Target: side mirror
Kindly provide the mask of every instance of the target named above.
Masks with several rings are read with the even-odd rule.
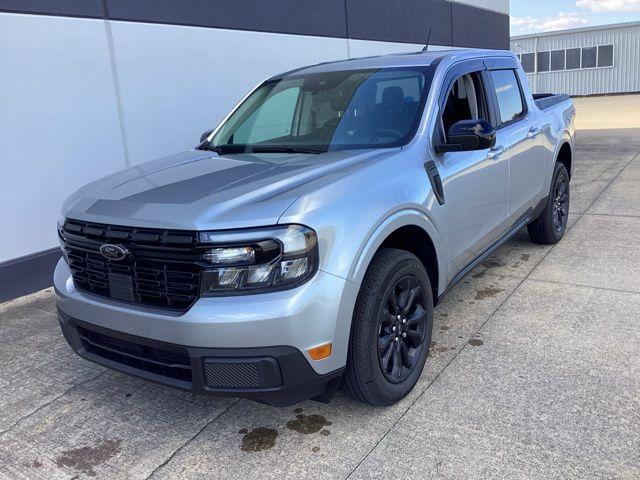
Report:
[[[200,138],[200,143],[204,143],[205,141],[213,131],[213,129],[210,129],[204,132],[203,132]]]
[[[470,151],[490,149],[496,144],[496,133],[495,129],[491,124],[484,120],[462,120],[452,125],[447,133],[447,142],[437,146],[436,150],[440,153],[455,151]]]

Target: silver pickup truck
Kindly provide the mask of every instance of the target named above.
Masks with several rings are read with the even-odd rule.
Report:
[[[64,203],[58,228],[63,254],[54,276],[61,330],[78,355],[109,368],[193,392],[251,398],[275,405],[289,405],[311,398],[327,402],[339,386],[356,399],[375,405],[390,405],[406,396],[416,384],[428,356],[435,306],[455,283],[525,225],[533,242],[551,244],[560,241],[567,226],[570,182],[575,153],[574,107],[567,95],[532,95],[516,57],[507,51],[455,50],[372,57],[316,65],[271,77],[248,94],[215,130],[206,132],[195,149],[124,170],[81,188]]]

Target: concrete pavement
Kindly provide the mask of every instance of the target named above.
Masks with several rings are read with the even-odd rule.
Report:
[[[68,479],[73,477],[118,479],[275,478],[640,478],[640,193],[640,130],[580,131],[578,156],[572,183],[571,229],[555,248],[533,245],[523,231],[460,283],[436,310],[433,343],[425,371],[413,393],[398,405],[384,409],[361,406],[340,393],[329,405],[307,402],[291,408],[275,408],[243,400],[198,397],[109,371],[77,358],[65,344],[56,321],[53,296],[48,290],[0,306],[0,478]]]

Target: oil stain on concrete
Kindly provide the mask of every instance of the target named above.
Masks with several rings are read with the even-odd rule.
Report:
[[[484,266],[488,269],[491,268],[497,268],[505,266],[504,262],[500,260],[494,258],[490,258],[490,259],[483,261],[482,264]]]
[[[469,345],[476,347],[478,346],[482,346],[484,343],[482,340],[475,338],[468,340]]]
[[[492,298],[504,291],[504,289],[494,288],[490,287],[489,287],[476,291],[476,293],[475,300],[483,300],[487,298]]]
[[[81,473],[91,476],[97,476],[94,468],[117,455],[121,450],[121,440],[117,439],[115,440],[105,440],[94,446],[88,446],[65,451],[54,461],[58,467],[69,467]]]
[[[296,419],[288,421],[286,425],[289,430],[292,430],[302,434],[312,434],[320,431],[326,426],[330,426],[332,423],[323,416],[318,414],[306,415],[299,413],[296,417]]]
[[[241,450],[245,452],[257,452],[270,449],[275,445],[278,434],[277,430],[270,428],[262,427],[258,427],[249,431],[246,429],[241,429],[239,433],[244,434],[242,441]]]

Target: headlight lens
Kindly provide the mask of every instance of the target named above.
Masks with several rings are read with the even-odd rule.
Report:
[[[316,272],[318,265],[318,254],[317,235],[312,229],[299,225],[286,225],[281,227],[225,232],[200,232],[200,243],[212,246],[201,255],[204,263],[211,266],[202,273],[202,296],[216,296],[233,294],[256,293],[293,288],[305,282]]]

